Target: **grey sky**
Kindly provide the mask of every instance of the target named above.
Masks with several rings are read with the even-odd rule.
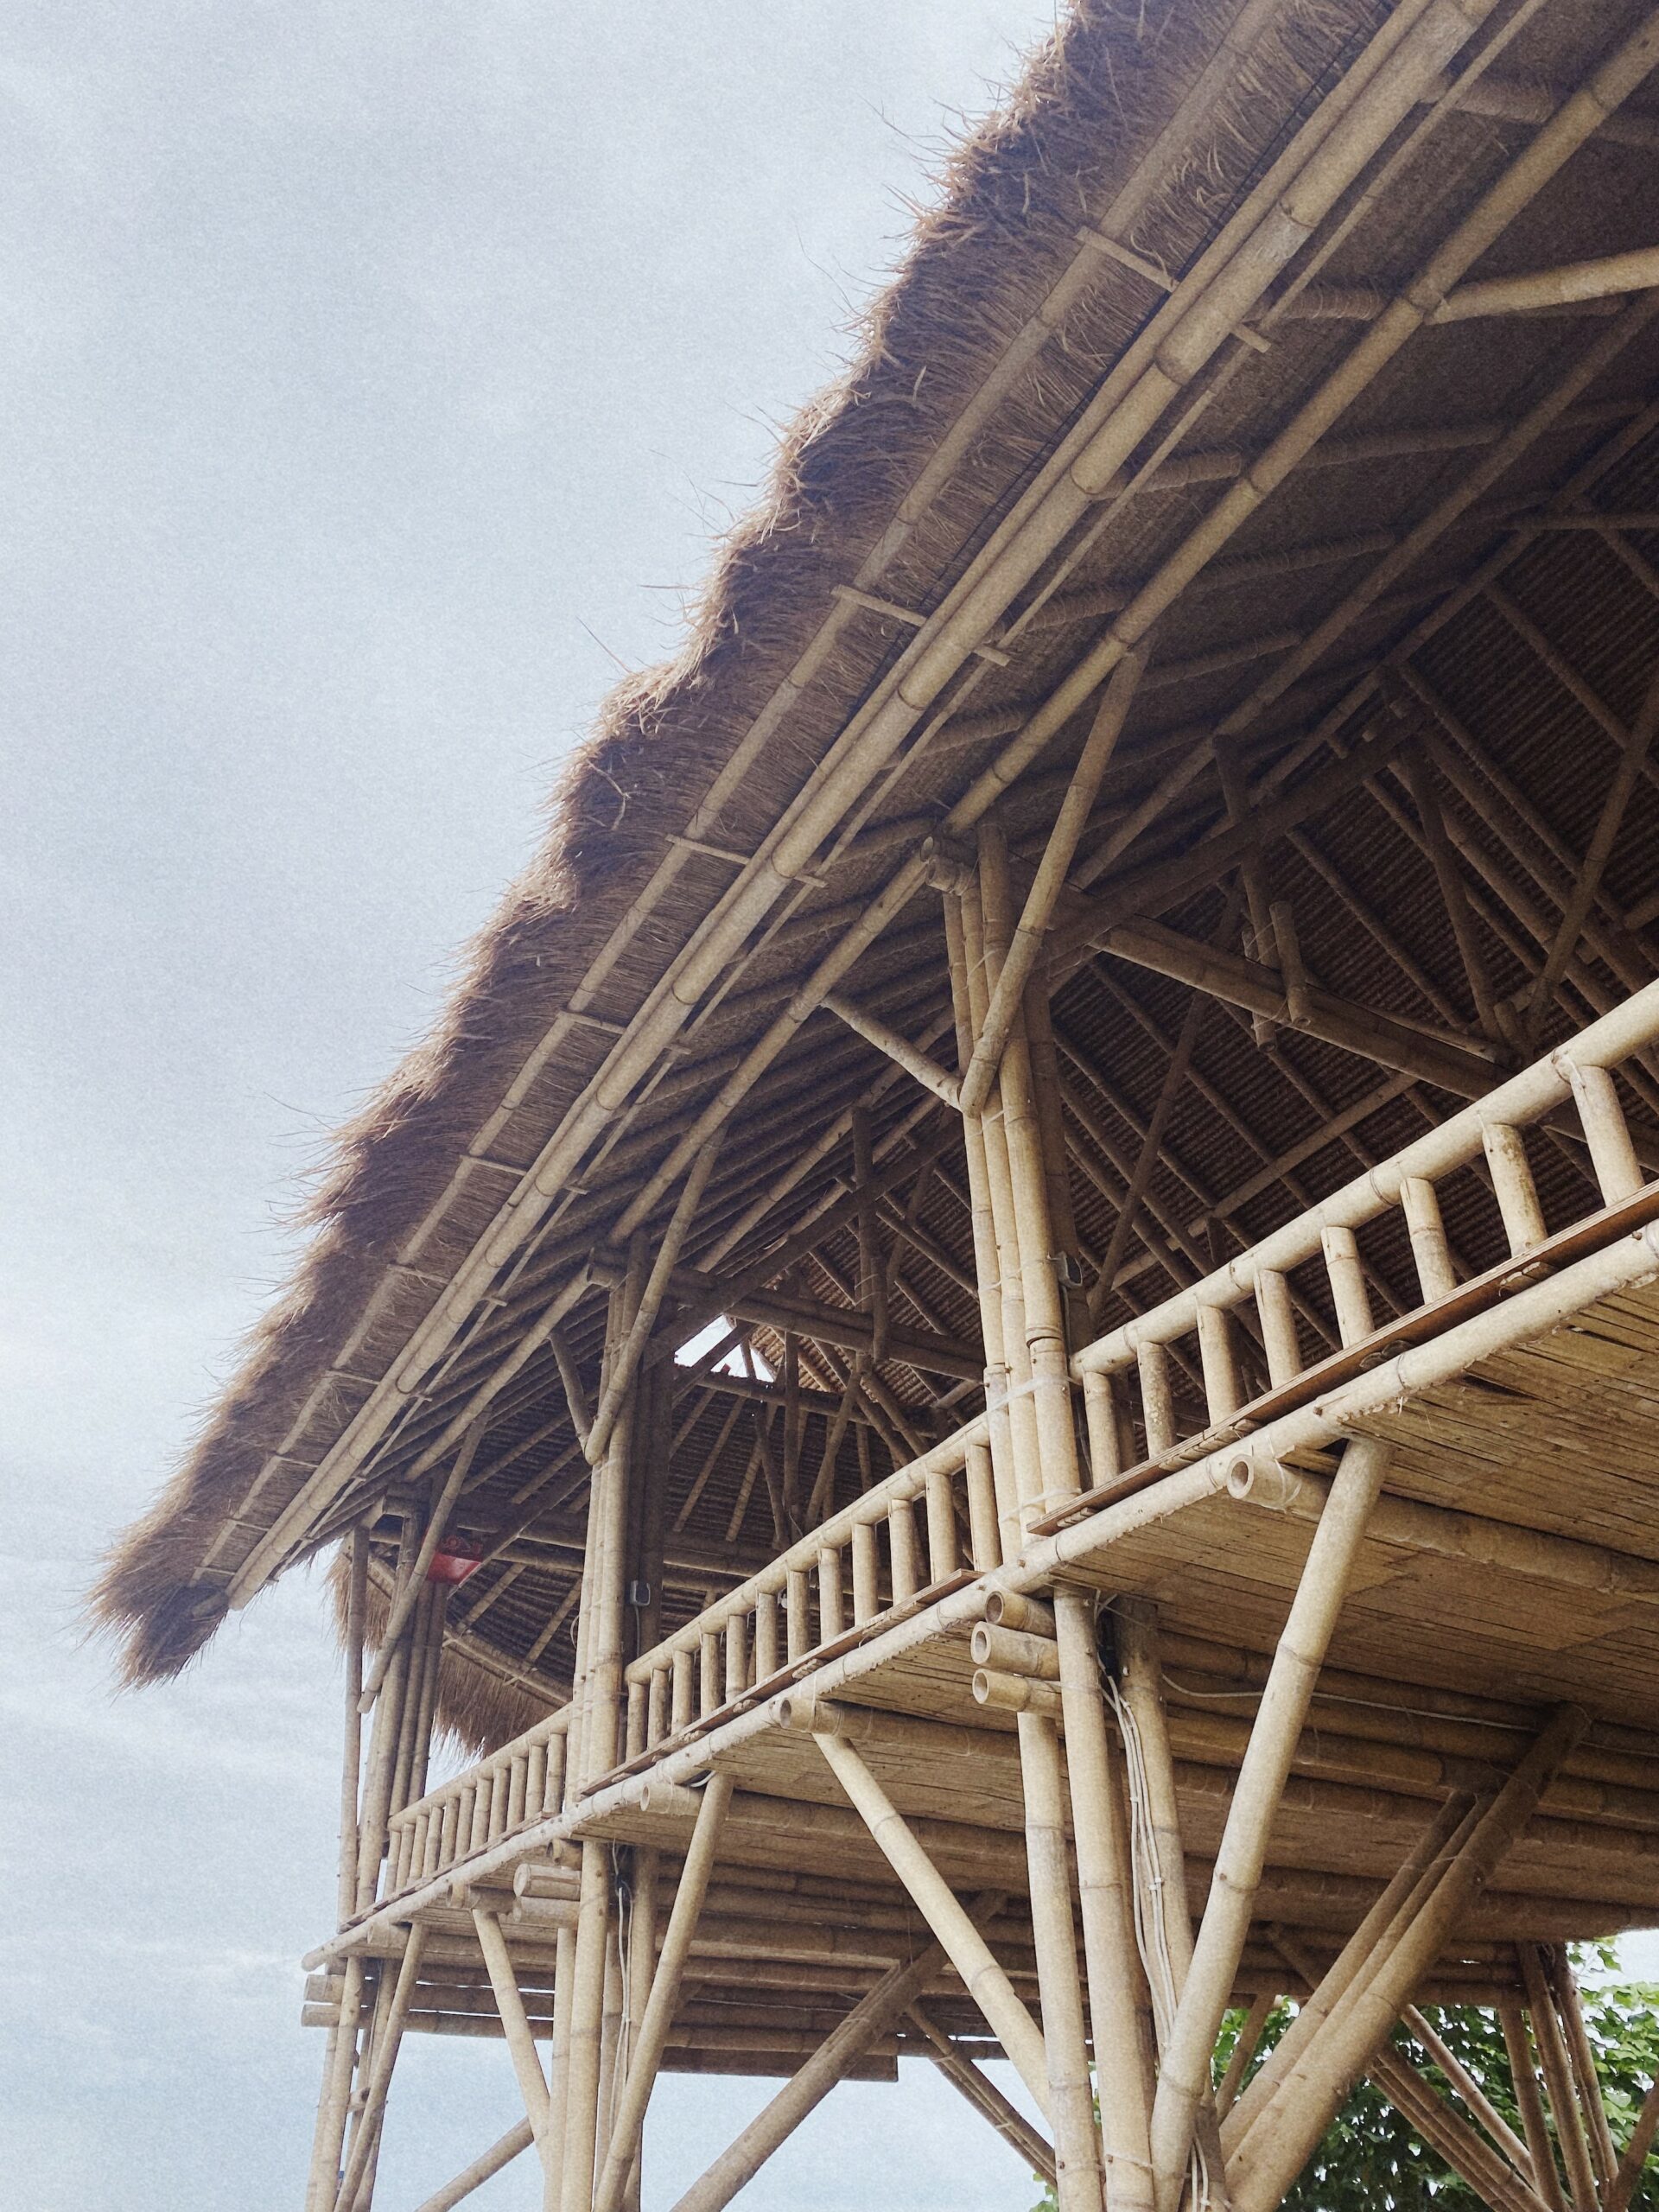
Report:
[[[3,819],[7,1435],[1,1695],[9,1810],[1,2196],[30,2212],[296,2207],[321,2039],[299,2031],[297,1956],[329,1926],[339,1676],[315,1586],[296,1580],[233,1621],[196,1673],[172,1689],[112,1702],[105,1654],[77,1646],[75,1613],[97,1550],[171,1465],[293,1250],[281,1224],[321,1139],[430,1021],[459,946],[530,849],[551,769],[617,671],[662,656],[721,522],[751,498],[773,431],[836,367],[840,325],[889,261],[951,110],[978,111],[1050,16],[1042,0],[348,1],[221,8],[190,0],[97,0],[10,10],[0,66],[10,151],[3,199],[4,685],[13,741]],[[886,2203],[902,2154],[907,2204],[966,2212],[1029,2202],[1020,2165],[929,2074],[909,2092],[848,2090],[853,2130],[809,2129],[769,2181],[770,2201],[835,2209]],[[415,2202],[513,2117],[512,2075],[500,2046],[414,2038],[383,2171],[386,2212]],[[657,2212],[759,2101],[751,2087],[671,2082],[652,2130],[647,2207]],[[478,2198],[492,2212],[537,2201],[522,2168]]]

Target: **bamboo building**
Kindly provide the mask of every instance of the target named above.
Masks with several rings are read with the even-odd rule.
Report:
[[[727,544],[678,661],[624,688],[564,778],[546,849],[483,938],[442,1027],[340,1140],[308,1255],[183,1468],[112,1554],[96,1602],[136,1683],[167,1677],[296,1562],[331,1557],[346,1663],[337,1928],[320,1930],[303,2014],[323,2053],[306,2212],[367,2212],[409,2035],[497,2037],[524,2119],[425,2202],[437,2212],[521,2156],[558,2212],[637,2207],[642,2123],[662,2070],[776,2076],[776,2094],[676,2209],[718,2212],[835,2084],[931,2063],[1056,2185],[1061,2212],[1272,2212],[1363,2075],[1495,2212],[1626,2212],[1659,2109],[1618,2140],[1598,2090],[1568,1942],[1659,1922],[1659,10],[1632,0],[1185,0],[1164,12],[1079,6],[1000,116],[960,149],[843,385],[795,429],[762,510]],[[1495,2008],[1512,2059],[1519,2129],[1445,2053],[1433,2080],[1390,2038],[1446,2003]],[[1289,2035],[1248,2080],[1244,2062],[1277,1998],[1300,2006]],[[1012,2061],[1044,2120],[1030,2126],[982,2069]],[[1217,2031],[1241,2007],[1245,2032],[1217,2082]]]

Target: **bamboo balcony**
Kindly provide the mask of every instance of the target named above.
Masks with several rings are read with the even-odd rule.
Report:
[[[581,1834],[683,1840],[696,1783],[716,1755],[771,1808],[780,1860],[800,1863],[790,1799],[825,1796],[800,1747],[818,1700],[855,1696],[872,1742],[900,1752],[909,1738],[874,1709],[941,1725],[940,1757],[982,1749],[1022,1710],[1057,1711],[1058,1692],[1033,1671],[1020,1623],[1058,1574],[1160,1600],[1166,1643],[1218,1698],[1244,1696],[1259,1675],[1328,1493],[1332,1446],[1363,1435],[1392,1446],[1389,1489],[1374,1506],[1339,1660],[1356,1680],[1419,1683],[1440,1720],[1414,1724],[1417,1764],[1349,1711],[1343,1748],[1304,1759],[1314,1796],[1370,1780],[1432,1796],[1466,1750],[1520,1740],[1516,1707],[1582,1696],[1633,1725],[1606,1724],[1601,1758],[1553,1786],[1565,1836],[1585,1829],[1605,1897],[1659,1913],[1659,1790],[1641,1781],[1637,1725],[1659,1680],[1647,1630],[1659,1615],[1652,1510],[1659,1497],[1659,1179],[1645,1179],[1619,1098],[1619,1078],[1659,1044],[1659,986],[1653,987],[1201,1281],[1072,1356],[1087,1423],[1089,1487],[1066,1496],[997,1497],[988,1440],[1007,1397],[823,1522],[626,1668],[623,1760],[573,1798],[566,1789],[566,1744],[582,1715],[567,1707],[392,1818],[381,1894],[359,1918],[441,1909]],[[1172,1724],[1197,1797],[1242,1756],[1243,1720],[1202,1710],[1202,1699]],[[1570,1221],[1546,1221],[1528,1154],[1541,1144],[1586,1158],[1604,1204]],[[1445,1222],[1473,1204],[1497,1207],[1510,1256],[1498,1267],[1462,1276]],[[1421,1302],[1377,1321],[1369,1256],[1391,1238],[1408,1244]],[[946,1814],[951,1792],[924,1786],[906,1801]],[[1434,1697],[1437,1649],[1447,1653],[1446,1688]],[[1598,1923],[1594,1896],[1573,1924]]]

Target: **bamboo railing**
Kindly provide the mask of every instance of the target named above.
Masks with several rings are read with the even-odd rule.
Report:
[[[381,1903],[386,1903],[446,1872],[472,1854],[561,1809],[564,1796],[566,1739],[571,1708],[560,1708],[504,1747],[402,1809],[390,1820]]]
[[[1646,1182],[1615,1084],[1615,1070],[1659,1039],[1658,983],[1199,1281],[1085,1347],[1070,1363],[1084,1395],[1091,1484],[1043,1521],[1026,1516],[1026,1537],[1042,1537],[1211,1454],[1408,1346],[1478,1319],[1527,1284],[1659,1217],[1659,1182]],[[842,1509],[627,1667],[625,1759],[587,1787],[639,1770],[999,1567],[1012,1566],[999,1521],[988,1416],[983,1414]],[[430,1881],[515,1832],[558,1812],[565,1799],[566,1707],[486,1759],[403,1809],[391,1822],[383,1904]],[[1501,1219],[1510,1256],[1495,1268],[1462,1279],[1442,1217],[1441,1190],[1471,1170],[1480,1176]],[[1592,1178],[1601,1205],[1549,1230],[1522,1133],[1545,1124]],[[1363,1239],[1403,1234],[1416,1273],[1419,1302],[1376,1325]],[[1321,1327],[1336,1346],[1304,1353]]]

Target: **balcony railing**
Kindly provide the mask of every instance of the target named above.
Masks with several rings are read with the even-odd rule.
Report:
[[[1499,1306],[1528,1284],[1659,1217],[1659,1182],[1647,1182],[1613,1077],[1659,1038],[1659,983],[1199,1281],[1086,1347],[1071,1363],[1084,1395],[1093,1485],[1022,1533],[1039,1536],[1098,1510],[1319,1396],[1405,1347],[1445,1334]],[[1022,1530],[999,1513],[985,1414],[868,1491],[626,1668],[626,1763],[604,1781],[639,1770],[1018,1555]],[[562,1807],[568,1707],[397,1815],[392,1821],[383,1902],[409,1892]],[[1501,1221],[1509,1257],[1480,1274],[1462,1275],[1444,1221],[1441,1192],[1471,1169],[1480,1174]],[[1522,1132],[1546,1127],[1592,1180],[1602,1204],[1549,1231]],[[1402,1236],[1416,1274],[1419,1301],[1377,1325],[1371,1294],[1382,1277],[1366,1246]],[[1646,1071],[1630,1068],[1632,1084],[1651,1095]]]

